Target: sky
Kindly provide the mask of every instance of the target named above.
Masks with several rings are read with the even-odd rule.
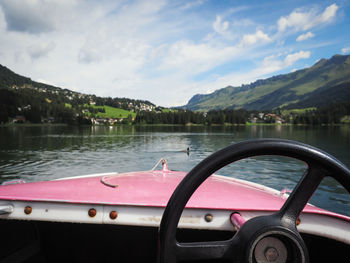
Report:
[[[194,94],[206,94],[229,85],[238,86],[279,74],[283,74],[311,66],[322,58],[329,58],[336,54],[350,54],[350,0],[316,1],[286,0],[282,1],[268,0],[261,1],[219,0],[214,1],[204,0],[183,1],[169,0],[143,0],[137,1],[113,0],[0,0],[0,64],[9,68],[19,74],[29,77],[33,80],[87,94],[93,94],[104,97],[123,97],[146,100],[164,107],[185,105]]]

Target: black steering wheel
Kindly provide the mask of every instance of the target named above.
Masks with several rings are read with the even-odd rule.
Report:
[[[213,154],[202,161],[188,173],[175,190],[168,203],[163,215],[159,231],[159,238],[158,261],[162,263],[173,263],[185,260],[220,259],[227,259],[231,262],[255,262],[259,263],[266,262],[309,262],[309,258],[307,248],[296,227],[297,218],[324,177],[329,176],[334,178],[350,193],[350,170],[339,161],[325,152],[305,144],[288,140],[274,139],[260,139],[256,140],[250,140],[231,145]],[[179,243],[176,239],[176,229],[183,210],[187,202],[198,187],[212,174],[226,165],[242,159],[261,155],[277,155],[291,157],[303,161],[307,164],[307,170],[298,183],[280,210],[272,215],[255,217],[247,221],[230,240],[186,243]]]

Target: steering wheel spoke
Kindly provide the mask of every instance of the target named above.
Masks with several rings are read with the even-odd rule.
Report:
[[[295,224],[298,217],[309,200],[323,179],[328,173],[319,165],[315,164],[308,164],[308,168],[306,172],[296,186],[280,210],[279,215],[285,220],[289,220]]]
[[[196,242],[188,243],[176,243],[176,256],[178,260],[196,260],[211,259],[230,258],[229,255],[232,251],[233,243],[232,238],[231,240],[221,241]]]

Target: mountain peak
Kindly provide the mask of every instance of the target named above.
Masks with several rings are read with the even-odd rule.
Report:
[[[337,65],[342,64],[346,61],[349,56],[350,58],[350,55],[341,55],[337,54],[333,56],[328,60],[327,59],[327,63],[328,65],[332,64],[336,64]]]
[[[327,60],[323,58],[319,60],[311,67],[319,67],[324,65],[324,64]]]

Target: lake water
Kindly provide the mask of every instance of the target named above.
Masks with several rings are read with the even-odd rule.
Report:
[[[190,171],[193,167],[210,154],[228,145],[251,138],[281,138],[295,140],[315,146],[331,154],[350,167],[350,126],[322,127],[286,126],[243,126],[235,127],[161,126],[127,126],[105,127],[95,126],[89,127],[53,126],[17,127],[0,127],[0,182],[16,179],[22,179],[28,182],[95,173],[150,170],[162,156],[168,160],[169,169],[176,170]],[[305,169],[305,165],[301,162],[286,158],[268,157],[259,157],[245,160],[220,170],[219,174],[230,176],[261,183],[279,190],[286,188],[293,188]],[[325,179],[311,200],[313,204],[333,211],[350,215],[350,195],[336,182],[332,179]],[[190,154],[183,152],[190,146]]]

